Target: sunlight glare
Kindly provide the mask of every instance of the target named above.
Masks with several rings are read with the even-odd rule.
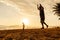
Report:
[[[21,21],[26,25],[30,24],[29,23],[29,20],[25,18]]]

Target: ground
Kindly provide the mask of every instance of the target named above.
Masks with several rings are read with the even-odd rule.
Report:
[[[0,30],[0,40],[60,40],[60,28],[58,26],[57,28],[53,28],[43,29],[26,29],[23,31],[22,29],[10,30]]]

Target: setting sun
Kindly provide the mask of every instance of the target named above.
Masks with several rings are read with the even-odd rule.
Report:
[[[29,23],[29,20],[25,18],[21,21],[26,25],[30,24]]]

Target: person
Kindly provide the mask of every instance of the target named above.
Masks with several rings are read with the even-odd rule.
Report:
[[[48,29],[48,26],[45,22],[45,16],[44,12],[44,8],[40,3],[40,6],[37,5],[37,7],[40,13],[39,13],[41,21],[42,29],[44,29],[44,23],[47,27]]]
[[[23,25],[23,30],[24,32],[25,25],[26,24],[22,23]]]

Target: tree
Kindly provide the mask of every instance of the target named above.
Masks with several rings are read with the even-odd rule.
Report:
[[[53,10],[54,8],[53,12],[54,11],[56,15],[60,17],[60,3],[56,3],[56,5],[54,5]],[[59,17],[59,19],[60,19],[60,18]]]

